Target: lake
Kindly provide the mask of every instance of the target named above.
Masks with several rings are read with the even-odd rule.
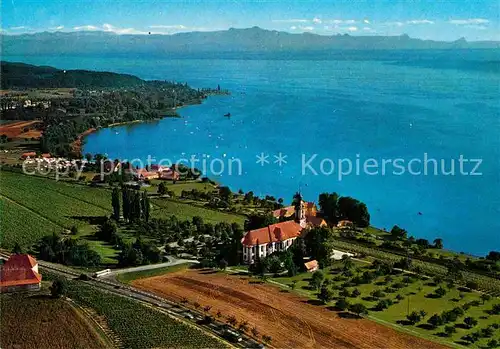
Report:
[[[498,66],[498,52],[421,52],[417,53],[361,53],[314,60],[308,57],[292,60],[185,59],[179,60],[127,57],[5,57],[6,60],[48,65],[68,69],[80,68],[130,73],[142,78],[184,81],[195,87],[221,87],[232,92],[231,96],[211,97],[201,105],[179,109],[182,118],[170,118],[154,122],[104,129],[87,137],[84,152],[105,153],[111,158],[144,159],[149,155],[157,159],[168,158],[173,161],[193,155],[215,165],[213,171],[218,172],[220,163],[212,162],[216,158],[225,164],[226,172],[206,174],[236,190],[252,191],[259,195],[270,194],[290,202],[294,193],[300,189],[305,199],[316,201],[319,193],[328,191],[354,197],[368,204],[372,225],[388,229],[396,224],[408,230],[411,235],[429,239],[442,237],[446,248],[482,255],[500,247],[500,73],[491,66]],[[226,166],[234,158],[241,162],[242,173],[238,175],[236,161],[231,175]],[[353,166],[352,173],[339,176],[339,163],[346,174],[349,160]],[[267,155],[269,163],[258,164],[256,155]],[[280,165],[274,161],[280,152],[286,162]],[[474,172],[475,158],[482,161]],[[424,174],[424,162],[428,165]]]

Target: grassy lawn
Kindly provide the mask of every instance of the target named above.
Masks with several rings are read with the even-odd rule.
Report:
[[[168,189],[174,192],[176,196],[180,197],[183,190],[188,191],[192,191],[190,190],[196,189],[202,192],[210,192],[214,190],[214,186],[208,182],[204,183],[196,181],[191,181],[187,182],[179,181],[174,184],[170,181],[156,180],[151,180],[151,187],[147,188],[148,191],[152,193],[157,193],[158,185],[162,182],[164,182]]]
[[[386,283],[383,277],[376,278],[371,284],[364,284],[347,288],[351,293],[356,287],[362,294],[355,298],[349,297],[345,298],[351,303],[363,303],[370,311],[369,316],[375,320],[395,327],[402,330],[415,333],[431,340],[443,342],[456,346],[463,336],[492,324],[500,322],[500,316],[487,314],[487,310],[491,309],[492,305],[500,303],[497,297],[483,304],[478,292],[462,292],[454,288],[447,290],[446,295],[441,298],[432,298],[428,296],[438,287],[429,281],[416,278],[414,282],[406,284],[405,279],[406,275],[392,275],[392,280]],[[447,324],[434,329],[429,329],[425,326],[428,319],[434,314],[438,314],[472,301],[480,301],[480,306],[471,306],[464,316],[458,318],[456,332],[450,337],[443,337],[442,332]],[[317,300],[317,291],[309,288],[310,273],[302,273],[292,277],[274,277],[269,280],[290,286],[295,281],[295,292],[303,296]],[[382,311],[373,310],[379,300],[370,298],[371,292],[379,290],[386,294],[379,299],[390,299],[394,301],[393,305]],[[408,312],[424,310],[427,314],[420,324],[413,326],[403,323]],[[341,262],[335,262],[331,268],[323,270],[328,278],[332,279],[337,276],[341,266]],[[474,317],[480,323],[472,329],[466,329],[461,327],[463,319],[468,316]],[[335,299],[328,305],[332,306],[340,297],[338,288],[346,281],[332,281],[332,288],[335,294]],[[489,339],[483,338],[470,347],[478,347],[485,346]],[[386,290],[386,286],[391,286],[400,282],[403,287],[395,290]],[[367,265],[356,264],[361,273],[369,269]],[[493,338],[500,340],[500,330],[496,330]],[[399,301],[395,298],[398,294],[405,298]],[[445,284],[440,284],[443,288],[447,289]]]
[[[118,274],[117,279],[121,282],[127,284],[135,280],[145,278],[157,276],[172,272],[178,271],[190,268],[194,264],[190,263],[186,263],[184,264],[180,264],[172,266],[164,267],[153,269],[141,271]]]
[[[243,226],[246,216],[222,212],[194,205],[188,204],[166,199],[152,199],[151,201],[157,208],[153,209],[151,215],[155,218],[160,218],[175,215],[180,220],[191,220],[193,217],[198,216],[202,218],[205,222],[209,222],[213,224],[224,221],[231,223],[235,222]]]

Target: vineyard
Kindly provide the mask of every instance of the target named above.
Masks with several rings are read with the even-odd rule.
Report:
[[[99,335],[86,319],[62,299],[55,299],[38,295],[34,297],[30,297],[20,295],[0,295],[0,302],[2,313],[2,321],[0,321],[0,347],[5,348],[39,349],[66,348],[78,348],[99,349],[108,347],[99,339]]]
[[[152,213],[153,217],[158,218],[174,215],[180,220],[190,220],[195,216],[201,217],[205,222],[209,222],[214,224],[225,221],[230,223],[235,222],[243,226],[245,218],[244,216],[240,215],[222,212],[202,207],[170,200],[162,199],[155,199],[151,202],[158,207],[154,209]]]
[[[109,215],[110,193],[107,191],[89,187],[69,184],[52,180],[2,171],[0,172],[2,204],[7,210],[2,221],[2,229],[5,233],[2,242],[2,246],[12,246],[15,241],[28,245],[32,244],[44,235],[50,234],[55,231],[59,232],[64,228],[69,228],[74,225],[80,227],[87,225],[87,218]]]
[[[382,260],[394,263],[400,261],[402,257],[400,255],[394,254],[377,249],[339,240],[334,240],[333,245],[336,248],[364,254]],[[486,276],[466,271],[463,271],[462,274],[465,282],[471,281],[477,283],[478,289],[496,296],[500,296],[500,280]],[[447,268],[440,265],[413,259],[412,263],[414,267],[419,267],[423,274],[445,276],[447,272]]]
[[[61,227],[51,221],[45,219],[20,205],[0,196],[0,211],[2,214],[2,218],[0,221],[0,239],[2,247],[8,248],[12,248],[16,242],[23,246],[28,246],[42,237],[53,231],[60,231]]]
[[[158,311],[120,296],[98,290],[92,287],[77,281],[71,281],[68,296],[82,306],[93,308],[98,314],[106,319],[107,325],[119,338],[124,348],[132,349],[139,348],[157,348],[161,347],[170,348],[223,348],[224,344],[216,339],[208,336],[199,330],[174,319]]]

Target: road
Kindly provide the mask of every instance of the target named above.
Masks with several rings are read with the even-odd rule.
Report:
[[[165,314],[183,322],[195,326],[209,335],[217,337],[232,347],[243,348],[259,348],[260,343],[241,332],[241,342],[232,343],[228,342],[224,336],[225,329],[228,325],[219,321],[214,318],[209,324],[204,322],[205,315],[201,313],[186,307],[184,305],[167,300],[152,293],[146,292],[127,285],[122,284],[116,281],[102,278],[93,278],[87,281],[81,281],[98,288],[105,292],[110,292],[153,307]],[[78,278],[81,274],[64,266],[39,260],[38,262],[40,268],[70,279]],[[193,261],[180,259],[176,259],[168,262],[144,267],[151,267],[139,270],[147,270],[184,263]],[[0,259],[8,259],[9,254],[0,252]],[[128,268],[123,272],[137,271],[137,268]]]
[[[133,267],[118,269],[112,269],[110,273],[105,275],[116,275],[125,273],[143,271],[172,266],[188,263],[200,263],[197,260],[181,259],[169,256],[169,262],[160,263],[141,266]]]

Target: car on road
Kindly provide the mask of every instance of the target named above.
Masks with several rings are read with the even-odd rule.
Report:
[[[184,316],[186,318],[192,320],[196,319],[195,318],[191,313],[185,313]]]
[[[235,331],[230,329],[226,329],[223,334],[224,337],[230,341],[235,343],[237,342],[241,342],[242,340],[241,334]]]

